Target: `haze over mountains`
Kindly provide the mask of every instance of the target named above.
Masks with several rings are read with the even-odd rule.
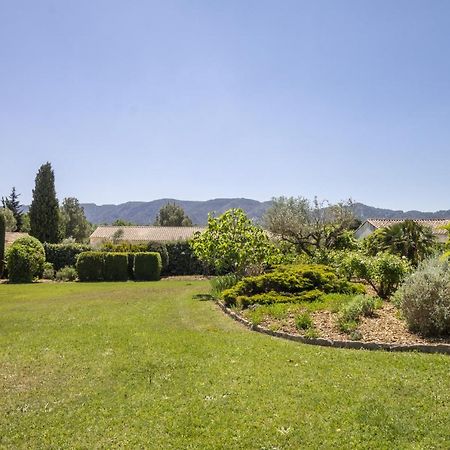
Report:
[[[141,225],[152,224],[160,208],[168,202],[174,202],[182,206],[186,213],[192,220],[194,224],[201,225],[206,224],[209,211],[220,214],[231,208],[242,208],[250,218],[256,221],[260,221],[264,213],[271,206],[271,201],[262,202],[250,199],[240,198],[229,198],[227,199],[215,199],[204,201],[188,201],[172,199],[160,199],[147,202],[128,202],[117,205],[98,205],[91,203],[82,204],[85,210],[87,219],[94,224],[109,224],[118,219],[126,220]],[[360,203],[354,203],[354,209],[355,215],[362,220],[369,218],[393,218],[404,219],[408,218],[437,219],[450,218],[450,210],[445,210],[434,212],[408,211],[394,210],[373,207]]]

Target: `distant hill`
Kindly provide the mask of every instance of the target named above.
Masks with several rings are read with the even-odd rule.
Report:
[[[220,214],[231,208],[242,208],[248,216],[257,222],[260,221],[265,212],[271,205],[270,201],[263,202],[242,198],[231,198],[229,199],[215,199],[204,201],[187,201],[172,199],[162,199],[146,202],[129,202],[117,205],[98,205],[91,203],[83,204],[88,220],[94,224],[111,223],[118,219],[122,219],[142,225],[152,224],[160,208],[168,202],[174,202],[181,205],[194,224],[201,225],[206,224],[209,211]],[[409,211],[394,210],[371,207],[361,203],[354,203],[354,209],[355,215],[362,220],[369,218],[392,218],[404,219],[408,218],[437,219],[450,218],[450,210],[433,212]]]

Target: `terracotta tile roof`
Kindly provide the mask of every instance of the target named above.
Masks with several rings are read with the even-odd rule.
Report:
[[[436,220],[430,219],[412,219],[413,221],[422,225],[429,226],[432,230],[434,234],[439,235],[447,235],[447,231],[441,228],[450,224],[450,219],[440,219]],[[367,219],[367,222],[371,224],[377,228],[382,228],[390,226],[394,224],[403,222],[408,219]]]
[[[5,235],[5,245],[6,247],[10,245],[16,240],[20,238],[29,236],[29,234],[28,233],[18,232],[6,232]]]
[[[202,227],[167,227],[145,226],[100,226],[91,234],[90,239],[101,239],[103,240],[112,239],[114,234],[119,230],[123,230],[123,234],[119,238],[120,241],[140,242],[155,241],[170,241],[187,240],[193,237],[195,232],[201,232],[206,229]]]

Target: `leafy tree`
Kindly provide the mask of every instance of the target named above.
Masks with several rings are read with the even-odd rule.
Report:
[[[71,237],[75,239],[76,242],[84,242],[89,237],[92,228],[90,224],[87,220],[84,212],[84,208],[80,205],[78,200],[74,197],[64,198],[61,209],[62,222],[63,226],[63,238],[67,238]]]
[[[218,217],[209,216],[207,230],[202,233],[197,233],[191,242],[191,246],[196,257],[210,267],[214,267],[217,273],[223,273],[232,272],[243,275],[252,271],[260,271],[265,264],[273,262],[278,256],[278,250],[271,242],[266,232],[261,228],[255,226],[241,209],[231,209]]]
[[[303,252],[310,256],[318,249],[330,249],[341,247],[345,237],[345,232],[355,227],[356,221],[352,211],[352,200],[331,205],[328,201],[320,201],[316,198],[312,201],[302,197],[294,198],[279,197],[273,199],[272,205],[267,212],[264,218],[265,225],[270,232],[277,236],[283,241],[293,244],[299,252]]]
[[[12,211],[8,208],[0,208],[0,213],[3,217],[5,222],[5,230],[9,232],[16,231],[16,220]]]
[[[161,208],[155,219],[154,225],[159,226],[164,226],[183,227],[192,226],[192,222],[190,218],[186,215],[182,207],[174,203],[169,202]]]
[[[19,198],[20,194],[17,194],[15,187],[13,187],[9,197],[3,197],[2,200],[3,207],[10,209],[13,213],[16,223],[16,231],[22,231],[22,208],[18,198]]]
[[[381,251],[383,251],[407,258],[416,267],[419,262],[432,255],[435,249],[436,239],[432,232],[431,228],[420,224],[412,220],[407,220],[378,230],[366,238],[364,244],[368,253],[374,255]]]
[[[21,231],[24,232],[29,233],[30,231],[30,218],[28,213],[24,213],[22,216],[22,222]]]
[[[4,269],[5,261],[4,262],[5,252],[5,220],[3,214],[0,214],[0,278],[2,277]]]
[[[51,164],[48,162],[41,166],[36,176],[35,183],[35,188],[33,191],[33,197],[29,212],[30,220],[30,233],[42,242],[56,243],[59,239],[59,210],[58,201],[56,197],[54,173],[52,169]]]

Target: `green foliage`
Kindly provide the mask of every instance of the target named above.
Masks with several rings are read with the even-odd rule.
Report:
[[[30,234],[43,242],[55,243],[59,241],[59,207],[55,189],[54,174],[50,163],[46,163],[40,167],[35,180],[35,188],[33,191],[33,197],[29,212],[31,229]]]
[[[313,328],[313,322],[311,317],[309,313],[308,312],[304,312],[295,317],[295,322],[296,328],[300,331],[305,331],[309,329]]]
[[[25,236],[16,240],[12,245],[11,248],[17,245],[23,246],[27,251],[30,266],[32,273],[32,277],[38,277],[42,276],[43,271],[44,267],[45,257],[45,251],[43,246],[41,242],[37,239],[33,237],[29,236]]]
[[[47,261],[53,264],[55,270],[57,271],[67,266],[75,266],[77,261],[77,257],[80,253],[90,251],[91,247],[86,244],[78,244],[74,243],[68,244],[54,244],[44,243],[44,247]]]
[[[256,303],[265,304],[278,302],[295,303],[306,301],[315,301],[325,293],[341,293],[352,294],[361,293],[365,288],[340,278],[339,278],[334,270],[326,265],[305,265],[279,266],[272,272],[257,276],[244,278],[232,288],[223,292],[224,301],[229,306],[239,303],[243,307]]]
[[[241,278],[235,274],[231,273],[225,275],[213,277],[210,281],[213,296],[220,297],[221,293],[225,290],[229,289],[236,285]]]
[[[104,254],[104,281],[126,281],[128,278],[128,256],[126,253],[106,252]]]
[[[134,254],[134,276],[136,280],[142,280],[155,281],[159,280],[162,268],[162,263],[160,254],[155,252],[142,252]]]
[[[5,221],[4,215],[0,214],[0,279],[3,275],[4,268],[5,262],[4,263],[5,256],[5,234],[6,230]]]
[[[23,232],[30,233],[31,228],[30,225],[30,218],[28,213],[24,213],[22,216],[22,221],[21,230],[19,231]]]
[[[88,238],[92,230],[92,226],[87,220],[85,216],[84,209],[76,198],[71,197],[69,198],[65,198],[62,204],[61,211],[61,217],[60,215],[62,230],[62,239],[71,237],[75,239],[76,242],[85,242]]]
[[[433,254],[436,246],[436,239],[432,232],[431,228],[420,224],[412,220],[407,220],[378,230],[371,235],[364,239],[364,245],[368,254],[375,255],[380,251],[392,253],[392,254],[407,258],[410,263],[415,267],[421,261]]]
[[[331,205],[328,201],[320,201],[316,198],[312,201],[302,197],[294,198],[279,197],[272,200],[272,204],[265,216],[265,222],[267,229],[282,240],[295,245],[298,252],[310,255],[317,249],[347,248],[347,245],[353,245],[351,237],[347,232],[355,227],[357,223],[352,211],[352,200]]]
[[[241,209],[231,209],[217,218],[210,215],[208,219],[208,227],[206,231],[197,234],[190,243],[197,258],[207,266],[215,268],[216,272],[220,274],[231,272],[241,275],[253,272],[261,272],[263,267],[276,261],[280,256],[278,249],[271,243],[265,231],[254,225]]]
[[[79,281],[100,281],[104,280],[104,259],[105,252],[100,252],[89,251],[80,253],[77,257],[76,268],[78,275]]]
[[[339,310],[338,325],[341,330],[347,333],[351,332],[355,330],[361,317],[369,317],[373,316],[375,311],[380,305],[376,298],[366,295],[359,295],[354,297],[351,301],[343,305]]]
[[[33,275],[32,258],[30,255],[30,249],[21,244],[15,244],[8,249],[7,256],[7,261],[9,281],[13,283],[28,283],[32,282],[34,277]]]
[[[22,207],[19,200],[20,194],[17,194],[15,187],[12,187],[12,190],[9,196],[5,198],[5,197],[2,198],[2,202],[3,208],[8,209],[12,212],[15,222],[15,229],[9,231],[22,231],[22,223],[23,225],[22,218],[23,214],[22,211]]]
[[[110,225],[115,226],[135,226],[138,224],[133,223],[133,222],[122,219],[117,219]]]
[[[384,299],[389,298],[395,291],[411,269],[410,265],[406,259],[398,256],[387,253],[380,253],[375,256],[367,256],[359,252],[349,252],[340,260],[338,271],[348,279],[355,278],[364,280],[370,284],[376,292],[378,296]]]
[[[421,333],[427,336],[437,336],[450,334],[450,262],[441,258],[434,258],[421,263],[416,271],[410,275],[396,293],[394,298],[399,305],[410,329]]]
[[[57,271],[55,275],[55,279],[58,281],[65,281],[63,282],[71,281],[75,281],[77,278],[77,270],[73,267],[67,266]]]
[[[16,220],[12,211],[8,208],[0,208],[0,215],[3,216],[5,223],[5,230],[9,232],[10,232],[16,231]]]
[[[204,269],[200,260],[196,257],[192,248],[188,242],[184,241],[177,241],[175,242],[170,242],[166,243],[166,247],[168,254],[168,260],[169,260],[167,268],[164,270],[164,274],[169,275],[198,275],[204,273]]]
[[[156,252],[160,254],[161,258],[162,266],[162,270],[163,272],[167,270],[169,263],[169,256],[167,248],[165,243],[155,241],[151,241],[147,243],[146,253],[147,252]]]
[[[55,272],[53,264],[49,262],[45,262],[44,265],[42,278],[45,279],[49,280],[53,280],[55,277]]]
[[[187,227],[192,226],[192,222],[190,218],[186,215],[182,207],[174,203],[169,202],[160,209],[157,215],[155,220],[154,225],[158,226],[177,227]]]

